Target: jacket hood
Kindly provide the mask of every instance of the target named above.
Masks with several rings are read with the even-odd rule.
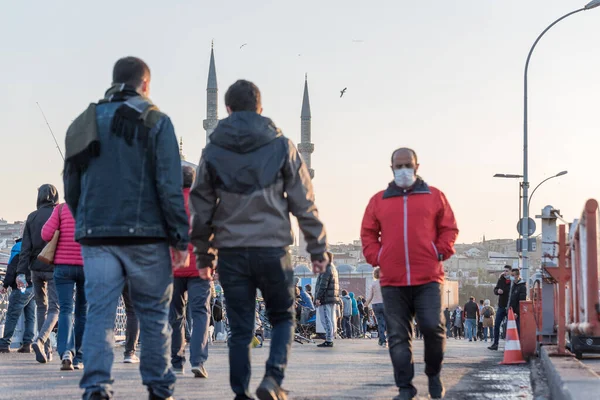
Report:
[[[355,296],[353,292],[349,293],[349,295],[351,298],[355,298],[353,297]]]
[[[42,207],[49,205],[54,206],[58,203],[58,192],[55,186],[48,184],[41,185],[38,190],[37,205],[38,209]]]
[[[350,299],[350,295],[346,295],[344,296],[340,296],[343,298]]]
[[[267,144],[282,135],[281,131],[276,127],[272,120],[255,112],[243,111],[232,113],[230,116],[220,121],[216,128],[210,136],[210,142],[215,145],[240,154],[249,153]]]

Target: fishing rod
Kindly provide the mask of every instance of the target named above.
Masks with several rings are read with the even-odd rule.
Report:
[[[39,103],[37,101],[36,103],[48,127],[56,145],[56,147],[58,150],[64,162],[64,156],[62,152],[50,125]]]

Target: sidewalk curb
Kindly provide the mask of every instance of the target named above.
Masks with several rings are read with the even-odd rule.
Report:
[[[600,389],[600,376],[594,372],[574,357],[551,357],[550,354],[556,351],[556,346],[542,346],[540,354],[540,359],[548,380],[548,385],[551,390],[553,400],[570,400],[589,399],[596,398]]]

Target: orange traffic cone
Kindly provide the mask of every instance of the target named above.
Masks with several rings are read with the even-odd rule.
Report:
[[[504,365],[519,364],[527,363],[523,358],[521,349],[520,342],[515,320],[514,314],[511,307],[508,314],[507,331],[505,345],[504,360],[500,364]]]

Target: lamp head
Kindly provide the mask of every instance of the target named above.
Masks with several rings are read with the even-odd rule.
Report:
[[[600,6],[600,0],[593,0],[587,4],[584,8],[586,10],[590,10],[592,9]]]
[[[562,171],[558,173],[554,176],[559,177],[565,175],[569,172],[567,171]],[[600,3],[600,0],[598,0],[599,1]]]

